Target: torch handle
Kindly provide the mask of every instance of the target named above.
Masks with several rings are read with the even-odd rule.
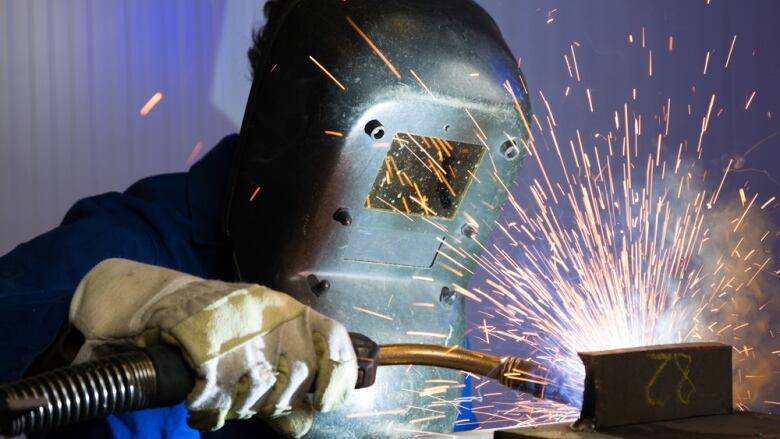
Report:
[[[0,436],[13,436],[52,429],[71,424],[112,415],[121,412],[174,405],[184,401],[195,385],[195,373],[177,348],[163,345],[158,345],[146,349],[109,356],[96,361],[65,367],[0,386]],[[350,334],[358,359],[359,370],[356,388],[372,386],[375,379],[379,347],[369,338],[361,334]]]
[[[0,435],[13,436],[46,430],[128,411],[175,405],[185,400],[195,385],[195,374],[178,349],[163,344],[146,349],[114,355],[95,361],[62,368],[0,386]],[[381,365],[424,365],[461,370],[495,379],[501,384],[521,392],[566,403],[570,402],[553,392],[544,393],[548,384],[541,374],[545,373],[535,362],[510,357],[502,358],[454,347],[416,344],[400,344],[379,346],[363,334],[349,333],[358,361],[358,377],[355,388],[369,387],[375,382],[377,367]]]

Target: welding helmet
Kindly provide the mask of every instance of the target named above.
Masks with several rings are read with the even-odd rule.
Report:
[[[464,346],[464,296],[480,297],[466,289],[521,163],[529,130],[530,107],[522,74],[493,19],[472,0],[294,0],[281,3],[276,21],[263,30],[261,52],[243,122],[231,180],[227,222],[238,276],[243,281],[261,283],[286,293],[379,343],[417,342]],[[335,413],[318,414],[313,434],[349,437],[345,422],[356,437],[388,435],[388,418],[403,429],[411,419],[429,418],[412,424],[417,430],[451,431],[464,378],[460,373],[431,367],[379,367],[375,386],[357,391],[347,406]]]

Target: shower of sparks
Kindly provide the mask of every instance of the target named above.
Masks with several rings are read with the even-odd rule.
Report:
[[[559,149],[552,115],[547,116],[546,132],[537,131],[537,139],[545,135],[553,145],[546,160],[538,159],[544,153],[529,142],[528,149],[548,181],[546,187],[535,181],[528,187],[533,204],[521,203],[510,193],[509,200],[514,215],[497,227],[508,240],[491,245],[481,256],[471,256],[487,276],[483,286],[455,289],[469,299],[491,303],[471,334],[482,344],[491,345],[495,340],[514,341],[531,350],[533,359],[549,368],[550,374],[543,382],[581,396],[584,371],[575,352],[705,340],[728,342],[743,347],[736,351],[743,368],[755,356],[753,347],[744,346],[743,334],[751,328],[750,321],[733,321],[748,311],[737,308],[732,295],[751,286],[766,271],[771,258],[757,258],[761,253],[744,233],[747,219],[755,209],[758,194],[752,194],[739,210],[726,215],[716,202],[733,163],[727,165],[714,191],[707,188],[706,176],[697,171],[698,164],[682,157],[684,141],[667,156],[662,148],[664,134],[656,132],[643,141],[641,118],[626,103],[615,115],[615,132],[594,136],[623,146],[593,145],[590,153],[583,147],[581,137],[571,141],[571,153]],[[544,422],[574,418],[577,410],[522,398],[505,409],[484,411],[489,421]],[[710,115],[716,98],[713,93],[703,116],[700,136],[710,128]],[[713,241],[739,238],[741,242],[725,251]],[[736,396],[744,407],[752,400],[744,391]],[[752,380],[761,379],[761,374],[744,374]],[[773,203],[773,196],[761,208]],[[566,162],[578,165],[568,169]],[[552,199],[556,191],[560,201]]]
[[[338,86],[341,90],[346,91],[346,89],[344,85],[332,74],[321,64],[313,57],[309,55],[309,59],[322,71]]]
[[[147,116],[163,98],[163,94],[160,92],[156,92],[142,107],[139,112],[141,116]]]
[[[390,70],[394,75],[398,79],[402,79],[400,74],[390,61],[383,53],[374,43],[369,37],[351,18],[347,16],[346,19],[350,25],[358,34],[371,48],[380,58]]]

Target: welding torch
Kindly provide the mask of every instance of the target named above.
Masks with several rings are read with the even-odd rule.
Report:
[[[0,435],[13,436],[46,430],[128,411],[175,405],[185,400],[195,385],[195,373],[177,348],[165,345],[157,345],[151,347],[109,356],[90,362],[57,369],[0,386]],[[545,394],[544,368],[532,361],[511,357],[502,358],[464,349],[424,344],[392,344],[380,346],[363,334],[349,333],[358,361],[357,389],[369,387],[374,384],[378,365],[411,365],[432,366],[460,370],[492,379],[516,391],[565,403],[569,402],[553,393]]]

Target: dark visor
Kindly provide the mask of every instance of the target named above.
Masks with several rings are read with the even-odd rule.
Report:
[[[399,132],[395,137],[366,199],[365,206],[369,208],[413,215],[420,215],[444,218],[453,218],[464,195],[469,186],[485,150],[482,146],[464,143],[438,138],[422,136]]]

